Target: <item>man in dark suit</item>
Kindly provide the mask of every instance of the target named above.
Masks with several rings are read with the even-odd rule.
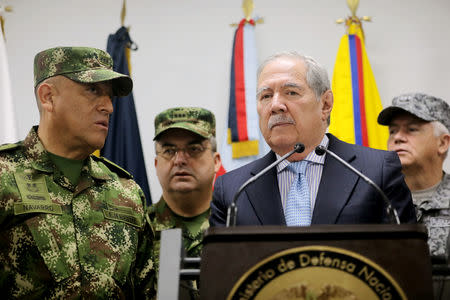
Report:
[[[237,202],[238,212],[236,225],[273,225],[306,226],[313,224],[360,224],[388,222],[384,201],[377,191],[352,172],[328,155],[318,156],[314,151],[317,145],[321,145],[336,153],[379,185],[397,210],[401,222],[416,222],[410,192],[404,181],[398,156],[393,152],[382,151],[344,143],[332,135],[326,133],[333,104],[333,96],[326,70],[313,59],[294,52],[276,54],[268,58],[258,69],[257,109],[260,120],[260,129],[266,141],[272,150],[264,157],[219,177],[215,184],[210,222],[212,226],[223,226],[226,222],[227,209],[240,186],[248,179],[291,150],[298,141],[305,145],[305,150],[301,153],[296,153],[257,180],[240,195]],[[296,169],[295,165],[304,165],[302,170]]]

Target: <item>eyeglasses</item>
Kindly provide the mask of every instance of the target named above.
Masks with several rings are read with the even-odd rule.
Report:
[[[169,160],[173,159],[178,152],[183,151],[188,157],[192,158],[196,158],[198,157],[206,151],[204,150],[210,149],[200,144],[192,144],[185,147],[166,146],[162,146],[160,151],[157,151],[156,153],[166,159]]]

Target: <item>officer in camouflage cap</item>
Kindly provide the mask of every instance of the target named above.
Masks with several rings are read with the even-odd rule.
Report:
[[[394,98],[391,106],[384,109],[378,116],[378,123],[389,126],[388,150],[397,152],[402,164],[402,170],[405,176],[405,180],[411,191],[418,221],[426,225],[429,232],[429,238],[428,242],[433,264],[448,264],[450,252],[450,175],[443,172],[443,164],[448,152],[450,141],[450,106],[445,100],[421,93],[409,93]],[[442,281],[441,276],[434,276],[435,296],[442,295],[442,287],[450,293],[450,281]],[[448,294],[440,299],[450,299],[450,294]]]
[[[161,230],[176,228],[182,228],[185,249],[187,256],[200,256],[203,229],[204,230],[209,227],[210,202],[212,198],[213,181],[221,165],[220,155],[216,152],[215,129],[215,117],[211,112],[202,108],[180,107],[166,110],[157,115],[155,119],[155,150],[156,154],[155,163],[156,172],[163,191],[162,196],[158,202],[150,207],[148,215],[152,230],[150,231],[154,240],[152,264],[154,267],[152,271],[157,275],[159,262],[159,238]],[[193,290],[181,289],[181,299],[198,298],[197,281],[187,281],[182,286],[190,285]],[[144,288],[150,295],[156,292],[156,276],[155,280]]]
[[[392,105],[384,109],[378,116],[378,122],[383,125],[388,125],[394,116],[399,113],[407,112],[427,122],[437,121],[441,122],[450,131],[450,105],[445,101],[439,98],[421,93],[408,93],[395,97],[392,101]]]
[[[190,131],[199,135],[206,139],[213,137],[215,137],[215,117],[210,111],[201,108],[184,107],[180,108],[173,108],[162,112],[155,117],[155,135],[154,140],[157,140],[162,133],[170,129],[175,128],[183,129]]]
[[[112,81],[113,92],[115,96],[126,96],[131,92],[133,85],[132,81],[130,77],[113,71],[113,61],[109,54],[99,49],[83,47],[57,47],[42,51],[35,56],[34,65],[34,86],[36,86],[46,79],[54,76],[61,75],[80,83],[92,83],[108,81]]]
[[[144,238],[145,199],[142,191],[129,173],[105,159],[90,155],[93,151],[102,147],[107,136],[109,117],[113,110],[111,95],[126,95],[132,90],[132,81],[128,76],[112,71],[112,61],[109,55],[101,50],[83,47],[58,47],[37,53],[35,60],[35,92],[40,114],[39,126],[33,127],[24,141],[0,146],[0,286],[5,298],[43,299],[80,298],[132,298],[134,294],[134,277],[142,271],[136,263],[137,258],[145,257]]]

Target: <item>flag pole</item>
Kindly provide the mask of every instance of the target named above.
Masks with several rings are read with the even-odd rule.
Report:
[[[242,7],[241,5],[243,11],[245,20],[248,22],[252,19],[252,13],[254,9],[254,4],[253,0],[243,0],[242,5]],[[260,18],[255,18],[254,21],[257,24],[262,24],[264,23],[264,19],[259,17]],[[230,25],[231,27],[235,27],[239,26],[239,23],[231,23]]]
[[[17,141],[17,129],[12,94],[11,82],[9,72],[9,67],[6,50],[6,39],[4,27],[5,19],[5,13],[12,12],[12,7],[0,4],[0,25],[1,29],[0,36],[0,115],[0,144],[7,143],[12,143]]]
[[[346,0],[346,1],[351,13],[351,16],[347,17],[346,19],[342,18],[337,19],[336,22],[338,24],[345,24],[346,26],[347,34],[349,29],[349,28],[352,24],[356,24],[360,25],[363,37],[363,39],[365,39],[364,32],[363,30],[361,21],[370,22],[372,21],[372,17],[369,16],[357,17],[356,12],[358,8],[360,0]]]
[[[0,25],[3,37],[5,38],[6,40],[4,27],[5,19],[3,15],[5,12],[11,12],[13,11],[12,6],[8,6],[2,5],[0,3]]]
[[[369,22],[372,18],[367,16],[361,17],[357,17],[357,11],[360,0],[347,0],[347,4],[352,14],[345,19],[339,19],[335,21],[339,24],[344,24],[346,31],[340,42],[334,68],[332,80],[332,88],[334,96],[334,106],[331,116],[331,123],[329,128],[329,132],[346,142],[384,150],[386,149],[386,142],[388,138],[388,134],[387,130],[377,123],[377,115],[382,109],[381,97],[380,97],[373,72],[365,48],[365,38],[362,26],[362,21]]]
[[[124,25],[126,14],[126,0],[123,0],[123,2],[121,10],[120,18],[121,22],[121,26],[125,26]]]

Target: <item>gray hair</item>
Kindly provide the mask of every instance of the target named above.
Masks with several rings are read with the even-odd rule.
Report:
[[[209,139],[209,141],[211,145],[211,147],[213,152],[217,152],[217,144],[216,137],[212,136]]]
[[[433,121],[429,123],[431,123],[433,127],[433,132],[436,137],[440,137],[442,135],[446,134],[450,134],[449,129],[442,123],[438,121]],[[444,155],[444,159],[447,157],[448,153],[448,148]]]
[[[300,60],[305,63],[306,71],[306,81],[308,85],[313,91],[318,101],[320,101],[322,94],[328,90],[332,90],[326,69],[321,65],[312,57],[300,54],[294,51],[286,51],[277,53],[269,57],[258,67],[257,74],[258,81],[261,73],[266,66],[271,62],[279,58],[290,58]]]
[[[433,127],[434,131],[434,135],[437,137],[438,137],[444,134],[450,134],[448,128],[442,123],[438,121],[432,121],[431,123]]]

